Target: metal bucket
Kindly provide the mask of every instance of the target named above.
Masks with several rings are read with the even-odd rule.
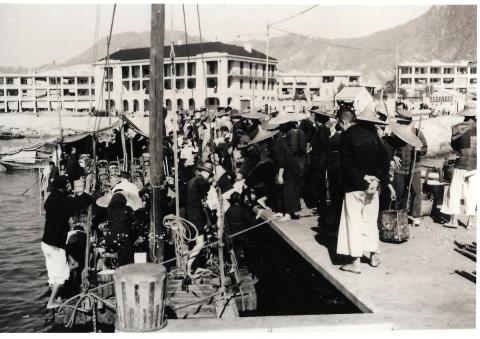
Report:
[[[167,272],[165,267],[160,264],[145,263],[141,264],[133,264],[122,266],[114,272],[115,292],[117,300],[117,313],[116,328],[121,331],[130,332],[144,332],[157,330],[163,328],[166,324],[165,314],[166,288],[166,280]]]
[[[406,209],[395,210],[389,209],[381,212],[381,223],[379,231],[380,240],[384,242],[401,243],[407,241],[409,237],[408,213]]]

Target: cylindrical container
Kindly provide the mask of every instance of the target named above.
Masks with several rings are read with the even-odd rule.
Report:
[[[133,264],[122,266],[114,272],[115,292],[117,300],[117,316],[116,327],[119,331],[132,332],[142,332],[158,330],[162,328],[166,325],[165,312],[164,312],[166,296],[166,269],[163,265],[149,263]]]

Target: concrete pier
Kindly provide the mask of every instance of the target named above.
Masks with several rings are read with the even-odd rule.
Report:
[[[457,270],[476,271],[475,262],[454,251],[454,240],[469,243],[476,240],[476,230],[467,230],[462,227],[451,229],[435,223],[429,218],[423,219],[420,227],[410,227],[410,240],[401,244],[380,243],[381,265],[375,269],[366,263],[362,264],[362,273],[358,275],[339,270],[342,262],[335,253],[335,243],[319,236],[316,217],[305,217],[298,220],[284,222],[272,221],[269,226],[361,310],[366,313],[358,314],[340,314],[297,316],[250,317],[233,320],[210,319],[170,320],[164,331],[222,331],[241,330],[269,331],[308,330],[383,329],[466,329],[475,328],[476,314],[475,302],[476,294],[476,284],[453,272]]]

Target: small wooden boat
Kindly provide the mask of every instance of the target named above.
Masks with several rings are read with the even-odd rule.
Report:
[[[23,134],[19,133],[15,133],[11,131],[4,131],[0,132],[0,139],[3,140],[20,139],[26,138],[25,137]]]

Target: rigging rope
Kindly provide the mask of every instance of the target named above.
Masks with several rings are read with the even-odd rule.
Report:
[[[92,59],[92,63],[91,72],[93,77],[94,71],[94,65],[96,61],[97,55],[97,50],[98,46],[97,43],[98,39],[100,11],[101,5],[97,4],[96,13],[95,24],[94,33],[93,48]],[[92,98],[91,85],[90,88],[90,111],[92,114]],[[96,119],[95,118],[94,125],[95,126]],[[90,79],[90,85],[92,79]]]
[[[204,77],[205,85],[205,100],[207,99],[208,95],[207,84],[207,80],[205,67],[204,54],[203,41],[201,27],[200,14],[199,10],[199,6],[197,3],[196,7],[198,24],[199,33],[201,52],[202,68]],[[211,118],[208,119],[211,120]]]
[[[315,5],[311,7],[298,13],[281,20],[280,20],[269,25],[270,27],[272,26],[286,21],[301,15],[319,6],[320,5]]]
[[[287,31],[286,30],[275,27],[271,27],[271,28],[282,32],[291,35],[299,37],[326,45],[334,47],[347,49],[363,51],[382,52],[386,53],[390,53],[395,50],[389,49],[385,50],[379,49],[364,48],[358,47],[349,46],[332,43],[325,41],[321,41],[304,35]]]
[[[188,38],[186,21],[185,6],[186,5],[182,4],[182,8],[184,25],[185,43],[186,47],[187,59],[187,71],[188,81],[192,82],[191,81],[192,79],[192,75],[191,73],[189,74],[188,70],[188,66],[190,61],[189,54],[189,49]],[[190,89],[191,89],[191,98],[194,99],[194,95],[193,84]],[[193,74],[193,66],[192,68],[192,72]],[[187,86],[188,88],[188,84],[187,82]]]

